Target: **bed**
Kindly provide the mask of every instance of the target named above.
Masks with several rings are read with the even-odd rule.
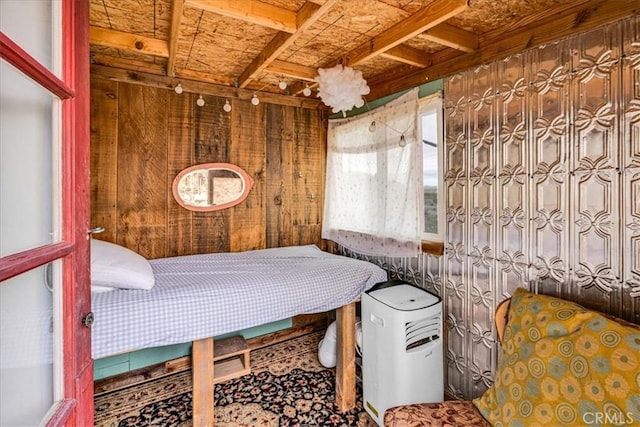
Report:
[[[355,403],[355,300],[376,283],[387,280],[386,272],[372,263],[324,252],[314,245],[285,247],[234,253],[203,254],[148,260],[120,246],[94,240],[92,244],[92,309],[95,319],[92,330],[92,355],[94,359],[145,348],[188,342],[192,342],[194,387],[194,425],[212,425],[213,414],[213,337],[302,314],[314,313],[337,309],[339,354],[336,376],[336,400],[342,410],[351,409]]]

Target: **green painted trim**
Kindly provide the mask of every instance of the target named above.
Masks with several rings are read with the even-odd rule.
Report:
[[[94,361],[94,378],[97,379],[108,377],[122,372],[126,372],[130,371],[129,358],[128,354],[119,354],[108,358],[100,359]]]
[[[128,372],[174,359],[186,356],[191,354],[191,349],[192,343],[185,343],[144,349],[94,360],[94,380],[99,380],[108,377]],[[242,330],[242,331],[216,336],[217,339],[235,335],[241,335],[246,339],[275,332],[292,327],[293,323],[291,318],[278,321]]]
[[[224,334],[216,337],[217,338],[223,338],[240,334],[246,339],[252,338],[258,336],[264,335],[292,327],[293,323],[291,318],[290,318],[250,328],[243,330],[238,333],[237,332],[233,333]]]
[[[346,113],[346,117],[350,117],[365,113],[385,104],[397,98],[411,90],[411,89],[389,95],[375,100],[371,102],[366,102],[364,106],[359,108],[353,109],[347,112]],[[443,79],[438,79],[419,86],[419,93],[418,97],[421,98],[438,92],[443,91],[444,83]],[[328,118],[335,119],[345,118],[341,112],[332,115]]]

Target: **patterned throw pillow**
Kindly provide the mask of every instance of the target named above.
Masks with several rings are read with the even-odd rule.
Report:
[[[505,334],[498,360],[498,366],[493,385],[480,397],[473,401],[484,417],[495,426],[566,426],[603,425],[640,426],[640,326],[614,321],[594,311],[588,310],[577,304],[552,297],[534,294],[520,288],[516,290],[511,300]]]

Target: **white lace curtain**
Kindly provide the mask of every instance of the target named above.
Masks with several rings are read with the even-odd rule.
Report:
[[[368,113],[356,117],[329,121],[325,198],[322,237],[337,242],[345,247],[363,254],[391,256],[416,256],[420,250],[420,177],[418,125],[417,119],[418,103],[418,88]]]

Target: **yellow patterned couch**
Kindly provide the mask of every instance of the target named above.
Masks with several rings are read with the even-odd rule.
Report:
[[[414,426],[577,426],[640,426],[640,326],[586,309],[575,303],[552,297],[534,294],[519,288],[510,299],[502,302],[496,310],[496,324],[501,346],[494,383],[482,396],[472,401],[451,401],[399,406],[385,411],[384,424],[389,427]]]

